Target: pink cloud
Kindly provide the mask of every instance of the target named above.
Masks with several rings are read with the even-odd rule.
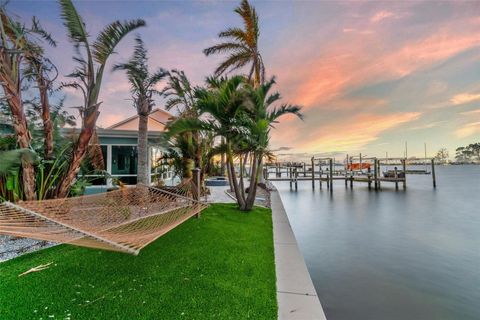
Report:
[[[294,145],[296,150],[300,150],[311,153],[320,152],[329,152],[339,150],[359,150],[369,143],[377,140],[380,135],[386,131],[390,130],[408,122],[416,120],[421,116],[421,112],[406,112],[404,113],[396,113],[384,115],[372,114],[359,114],[355,116],[347,122],[340,120],[325,124],[312,129],[307,132],[301,129],[302,125],[297,125],[284,129],[275,130],[272,141],[274,145]]]
[[[384,10],[382,10],[378,12],[370,18],[370,22],[375,23],[377,23],[385,19],[387,19],[393,17],[394,17],[394,13]]]
[[[360,38],[349,32],[343,33],[330,42],[325,44],[319,52],[312,48],[312,38],[306,44],[297,43],[298,48],[293,53],[290,49],[275,60],[282,61],[291,61],[291,64],[283,64],[281,68],[275,70],[282,82],[282,87],[286,88],[287,98],[308,108],[314,107],[318,108],[336,99],[349,90],[363,86],[404,77],[452,57],[466,50],[480,45],[480,35],[477,31],[458,34],[455,29],[445,27],[439,31],[419,39],[407,41],[399,47],[395,44],[389,43],[384,31],[382,35],[372,35]],[[302,63],[293,63],[300,60]]]

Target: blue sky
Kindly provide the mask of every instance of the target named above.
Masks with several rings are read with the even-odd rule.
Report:
[[[430,155],[440,147],[447,147],[452,155],[456,147],[480,140],[480,1],[449,2],[417,1],[404,2],[360,1],[351,2],[331,1],[252,1],[260,17],[260,48],[265,61],[268,76],[277,75],[278,88],[286,102],[304,105],[305,122],[286,117],[272,132],[272,148],[286,147],[292,148],[284,153],[284,158],[307,157],[313,154],[352,153],[362,152],[371,155],[403,155],[404,142],[408,141],[410,155],[423,155],[423,143],[427,143]],[[196,84],[202,84],[204,78],[212,73],[221,57],[205,57],[201,50],[217,42],[217,33],[229,26],[239,25],[241,20],[232,12],[238,3],[233,1],[75,1],[76,6],[83,17],[92,36],[111,20],[141,18],[146,20],[148,26],[139,30],[149,49],[152,68],[183,69]],[[60,19],[58,3],[51,1],[20,1],[9,3],[9,11],[28,21],[35,14],[58,41],[58,48],[47,49],[63,76],[73,69],[72,59],[73,49],[65,36],[65,30]],[[102,104],[99,125],[106,126],[136,113],[129,98],[128,84],[123,74],[107,71],[101,96]],[[133,34],[118,47],[117,54],[109,61],[109,65],[128,59],[132,51]],[[66,106],[75,106],[80,104],[78,93],[67,91]],[[157,106],[162,108],[162,100],[158,100]]]

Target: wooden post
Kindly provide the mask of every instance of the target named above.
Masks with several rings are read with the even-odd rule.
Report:
[[[306,177],[306,162],[303,162],[303,171],[304,175],[302,176]]]
[[[354,174],[352,169],[350,172],[350,188],[353,189],[353,186]]]
[[[395,183],[395,187],[398,191],[398,173],[396,165],[394,168],[394,175]]]
[[[407,177],[406,170],[406,159],[404,159],[402,163],[404,176],[403,181],[403,189],[406,189],[406,175]]]
[[[434,158],[432,158],[431,161],[431,173],[432,177],[433,187],[436,188],[436,182],[435,169]]]
[[[359,156],[359,164],[360,172],[363,173],[362,170],[362,153],[360,153]]]
[[[329,178],[330,186],[330,190],[334,189],[333,188],[333,159],[329,159],[330,175],[330,180]]]
[[[329,169],[327,166],[326,171],[326,184],[328,190],[330,188],[329,179]]]
[[[375,157],[374,162],[374,186],[375,190],[378,190],[378,177],[377,164],[378,166],[377,161],[378,161]]]
[[[192,192],[193,198],[193,199],[198,201],[200,200],[201,190],[201,186],[200,175],[201,169],[199,168],[192,169],[192,170],[194,187],[195,187],[194,192]],[[200,216],[200,212],[199,212],[194,216],[197,218],[201,217]]]
[[[378,189],[381,189],[381,183],[380,178],[382,173],[381,170],[381,163],[379,159],[377,162],[378,167],[377,167],[378,183]]]
[[[348,153],[346,156],[346,163],[345,161],[346,165],[344,166],[345,174],[345,186],[347,189],[348,185]]]
[[[294,169],[295,175],[295,190],[298,190],[298,169],[296,168]]]
[[[323,171],[321,165],[321,161],[319,161],[319,185],[321,190],[322,188],[322,181]]]
[[[290,189],[292,189],[293,180],[292,169],[293,168],[289,167],[288,167],[287,171],[288,169],[289,179]]]
[[[312,171],[311,169],[312,179],[312,188],[314,191],[315,187],[315,170],[314,161],[314,157],[311,158]]]
[[[370,166],[367,170],[368,184],[368,188],[370,191],[371,187],[371,182],[372,184],[371,177],[371,168]]]

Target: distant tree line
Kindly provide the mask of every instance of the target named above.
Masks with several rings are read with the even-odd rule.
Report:
[[[473,143],[466,146],[457,148],[456,150],[455,161],[465,163],[470,162],[480,162],[480,143],[476,142],[478,143]]]

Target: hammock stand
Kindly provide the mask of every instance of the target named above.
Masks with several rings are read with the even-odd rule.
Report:
[[[194,215],[198,216],[201,211],[209,205],[184,195],[180,192],[173,192],[143,185],[138,185],[130,188],[124,188],[104,193],[68,198],[37,201],[26,201],[17,203],[5,202],[0,204],[0,234],[44,240],[100,249],[123,252],[137,255],[141,249]]]

